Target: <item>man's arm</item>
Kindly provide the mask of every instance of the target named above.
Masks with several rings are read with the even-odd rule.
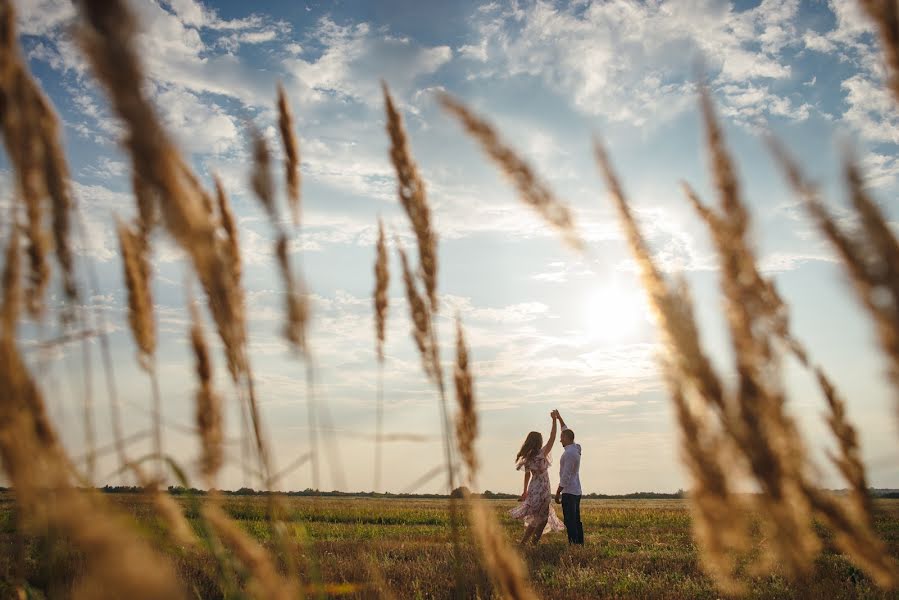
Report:
[[[555,413],[557,418],[561,426],[561,430],[563,431],[567,429],[568,429],[561,415],[558,410],[556,408]]]

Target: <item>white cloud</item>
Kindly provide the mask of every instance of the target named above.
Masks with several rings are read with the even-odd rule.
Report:
[[[94,165],[82,169],[85,174],[107,180],[122,176],[127,172],[128,166],[124,161],[114,160],[107,156],[101,156]]]
[[[899,159],[894,155],[885,155],[874,152],[870,152],[863,157],[860,165],[864,178],[866,186],[873,188],[880,188],[890,186],[896,182],[897,175],[899,175]]]
[[[798,2],[765,1],[754,9],[738,12],[728,3],[712,0],[688,3],[639,3],[626,0],[587,2],[564,8],[539,0],[520,6],[516,4],[498,16],[493,13],[475,16],[479,40],[460,48],[461,54],[490,64],[473,72],[475,76],[498,77],[525,75],[539,77],[571,97],[574,105],[584,112],[640,126],[652,119],[666,119],[678,114],[692,100],[693,62],[702,55],[716,73],[715,83],[741,87],[757,79],[789,79],[791,69],[778,53],[794,43]],[[780,107],[777,115],[795,119],[796,113]]]
[[[843,81],[842,87],[846,92],[846,101],[848,106],[842,118],[865,138],[871,141],[890,143],[894,144],[899,143],[899,112],[896,107],[896,102],[886,87],[880,83],[860,74],[856,74]]]
[[[184,149],[193,154],[220,154],[234,149],[241,143],[240,130],[235,118],[229,114],[216,103],[203,100],[195,94],[177,87],[162,88],[154,97],[169,131],[173,133]]]
[[[44,35],[71,21],[75,15],[75,8],[74,3],[68,0],[18,0],[14,3],[17,10],[17,25],[20,32],[26,35]]]
[[[382,30],[374,30],[366,23],[342,26],[325,17],[319,21],[313,36],[325,46],[319,58],[309,61],[297,57],[283,59],[284,70],[295,75],[297,86],[313,98],[318,99],[331,95],[373,105],[381,105],[380,81],[382,77],[400,97],[405,95],[419,76],[432,74],[451,59],[453,53],[448,46],[422,47],[407,38],[393,36]]]

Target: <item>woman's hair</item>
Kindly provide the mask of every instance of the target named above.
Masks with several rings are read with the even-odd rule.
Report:
[[[516,462],[520,464],[529,460],[536,456],[542,447],[542,436],[540,432],[532,431],[527,436],[516,457]]]

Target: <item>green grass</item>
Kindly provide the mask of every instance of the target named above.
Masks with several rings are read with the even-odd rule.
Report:
[[[309,574],[320,570],[322,582],[330,585],[325,596],[377,598],[384,589],[397,598],[449,598],[454,581],[447,501],[431,500],[290,498],[287,502],[288,529],[298,541],[296,561],[307,584],[316,579]],[[581,510],[588,544],[583,547],[568,547],[564,533],[548,535],[538,547],[524,551],[533,583],[543,598],[718,598],[722,596],[699,568],[686,502],[678,500],[584,500]],[[62,540],[27,538],[16,540],[12,496],[0,493],[0,598],[9,596],[20,572],[36,597],[65,597],[65,589],[79,573],[80,556]],[[768,599],[797,597],[844,598],[896,598],[882,591],[830,546],[817,562],[815,573],[807,581],[793,582],[774,576],[751,580],[749,598]],[[222,598],[215,560],[206,552],[173,547],[144,498],[134,495],[109,495],[110,501],[135,516],[139,530],[173,561],[181,577],[197,597]],[[268,547],[273,547],[272,531],[266,519],[266,500],[258,497],[230,497],[225,508],[246,531]],[[464,597],[494,598],[491,586],[463,527],[463,546],[460,559]],[[894,556],[899,556],[899,501],[877,501],[877,529]],[[504,516],[514,501],[491,501],[511,540],[521,533],[520,525]],[[198,526],[196,514],[187,510],[193,525]]]

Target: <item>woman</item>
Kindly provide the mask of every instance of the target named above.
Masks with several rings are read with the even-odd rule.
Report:
[[[521,503],[509,512],[511,517],[525,521],[526,530],[519,544],[523,545],[531,541],[536,545],[544,532],[564,530],[564,525],[557,515],[552,505],[548,469],[551,463],[549,455],[556,438],[557,424],[555,413],[551,413],[552,426],[548,442],[543,446],[541,433],[534,431],[529,433],[516,457],[517,470],[525,470],[523,495],[518,499]]]

